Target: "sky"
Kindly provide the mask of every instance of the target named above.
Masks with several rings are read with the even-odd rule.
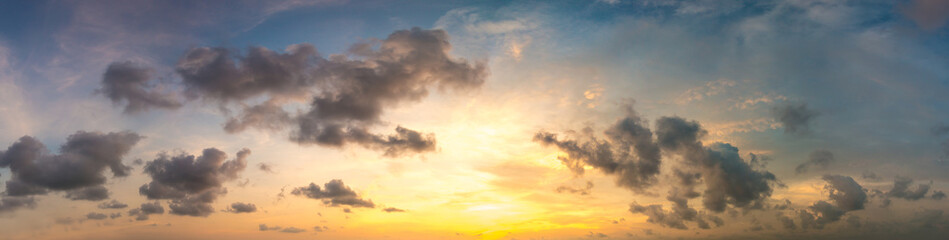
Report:
[[[949,26],[949,0],[814,0],[714,1],[640,0],[556,1],[363,1],[323,0],[143,1],[0,1],[0,183],[0,239],[943,239],[949,235]]]

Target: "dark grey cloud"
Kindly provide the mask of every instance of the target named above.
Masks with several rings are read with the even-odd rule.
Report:
[[[663,209],[662,205],[655,204],[653,205],[643,206],[636,203],[632,203],[629,210],[630,212],[643,214],[647,216],[647,222],[658,224],[662,226],[679,229],[688,229],[685,224],[683,219],[679,217],[664,210]]]
[[[810,129],[810,123],[820,114],[817,112],[807,108],[807,104],[802,103],[798,104],[785,104],[780,106],[776,106],[771,109],[772,117],[779,122],[783,124],[785,133],[807,133]]]
[[[36,199],[32,197],[19,197],[3,196],[0,200],[0,213],[11,212],[20,209],[24,208],[28,209],[32,209],[36,207]]]
[[[105,187],[100,185],[101,186],[94,186],[71,190],[66,191],[65,197],[72,200],[78,200],[99,201],[103,200],[108,199],[109,195],[109,191]]]
[[[120,213],[111,213],[109,216],[110,219],[114,219],[122,216],[122,214]]]
[[[389,208],[384,208],[382,211],[389,213],[398,212],[406,212],[406,210],[393,207],[387,207]]]
[[[200,156],[182,154],[175,156],[169,156],[163,153],[155,160],[146,163],[144,172],[152,178],[152,182],[142,185],[139,189],[139,193],[150,199],[173,199],[169,206],[171,214],[206,217],[215,211],[211,205],[218,197],[227,193],[222,183],[237,179],[240,172],[246,168],[247,160],[251,150],[245,149],[238,152],[235,159],[227,160],[227,154],[214,148],[206,148]]]
[[[288,227],[279,231],[279,232],[288,233],[299,233],[304,232],[307,230],[294,227]]]
[[[807,161],[798,165],[795,169],[797,174],[801,174],[806,172],[810,169],[825,169],[835,160],[832,152],[825,150],[814,150],[809,156]]]
[[[281,229],[281,227],[277,226],[268,226],[265,224],[259,224],[259,228],[258,226],[259,231],[273,231]]]
[[[849,176],[833,175],[826,175],[821,178],[829,184],[825,188],[829,193],[828,197],[835,203],[837,207],[844,211],[851,211],[863,209],[865,204],[868,200],[867,197],[866,190]]]
[[[308,186],[298,187],[292,190],[292,195],[302,196],[313,199],[322,200],[324,204],[332,206],[338,206],[343,205],[355,207],[375,208],[375,204],[370,200],[363,199],[354,191],[343,183],[343,181],[339,179],[335,179],[324,184],[322,188],[314,183],[310,183]]]
[[[806,210],[799,210],[800,224],[803,229],[807,229],[811,228],[816,229],[823,229],[826,224],[838,221],[847,212],[825,201],[817,201]]]
[[[135,216],[137,221],[143,221],[149,219],[149,215],[156,214],[164,214],[165,210],[163,206],[158,202],[152,203],[142,203],[139,208],[130,209],[128,212],[128,216]]]
[[[214,208],[210,205],[220,196],[226,194],[226,189],[220,188],[214,188],[195,194],[189,194],[182,198],[173,199],[169,204],[170,214],[189,216],[202,217],[210,216],[209,215],[214,212]]]
[[[236,202],[231,204],[228,210],[229,212],[236,213],[247,213],[256,212],[257,208],[255,204],[249,203]]]
[[[388,135],[369,133],[370,128],[383,122],[381,117],[389,108],[420,101],[428,95],[430,89],[465,91],[481,87],[488,73],[484,62],[471,63],[451,56],[448,35],[442,30],[413,29],[394,31],[386,39],[354,44],[343,54],[336,54],[324,59],[311,44],[291,45],[282,53],[262,47],[250,47],[244,55],[238,50],[226,48],[199,47],[190,50],[177,62],[176,71],[183,83],[185,96],[189,99],[200,99],[221,104],[222,108],[234,104],[242,107],[241,112],[229,118],[223,127],[228,133],[236,133],[251,128],[266,130],[278,130],[291,127],[290,139],[301,144],[314,144],[336,147],[353,144],[384,152],[388,156],[434,151],[436,142],[433,135],[401,127],[396,127],[396,133]],[[152,107],[176,108],[181,105],[171,95],[160,93],[159,87],[148,85],[152,73],[149,69],[124,62],[112,63],[105,75],[102,91],[115,102],[127,101],[126,112],[142,111]],[[293,114],[284,108],[299,103],[309,103],[308,108]],[[267,100],[255,106],[244,102],[262,97]]]
[[[568,155],[559,159],[577,174],[584,174],[584,166],[590,166],[605,173],[617,176],[616,184],[639,193],[656,183],[661,161],[659,148],[653,138],[653,133],[645,126],[645,122],[629,107],[627,112],[627,116],[621,119],[603,133],[609,138],[602,140],[592,137],[587,141],[559,139],[557,134],[542,131],[535,134],[533,140],[547,146],[554,146]]]
[[[132,132],[112,132],[105,134],[94,132],[78,131],[67,138],[66,142],[59,149],[59,154],[49,153],[45,145],[33,138],[28,136],[21,137],[18,141],[8,147],[6,151],[0,151],[0,167],[8,167],[13,176],[6,184],[6,194],[10,196],[20,196],[44,194],[51,190],[60,191],[67,191],[67,197],[74,200],[101,200],[108,197],[108,191],[102,186],[108,178],[103,174],[107,167],[112,172],[114,177],[120,177],[127,176],[131,168],[122,163],[122,159],[137,142],[144,137]]]
[[[117,105],[125,103],[124,112],[128,114],[145,111],[151,108],[176,109],[183,105],[180,101],[174,94],[163,92],[161,85],[149,84],[153,77],[153,70],[132,62],[115,62],[109,65],[103,76],[102,85],[98,92],[103,94],[110,99],[113,103]]]
[[[97,208],[104,209],[119,209],[126,208],[128,205],[124,203],[118,202],[118,201],[113,199],[113,200],[105,202],[100,203]]]
[[[108,218],[108,215],[101,213],[100,213],[91,212],[86,215],[86,219],[95,220],[100,220]]]
[[[886,197],[899,198],[909,200],[918,200],[924,198],[931,188],[931,184],[919,184],[915,189],[911,189],[911,185],[914,181],[912,178],[901,177],[897,176],[894,181],[894,185],[885,195]]]
[[[724,212],[729,205],[750,210],[764,208],[763,201],[769,198],[772,192],[772,185],[779,184],[772,173],[754,168],[765,165],[753,154],[754,164],[741,158],[738,148],[726,143],[713,143],[706,146],[700,140],[707,134],[697,122],[675,117],[663,117],[656,121],[655,139],[645,123],[631,108],[627,108],[627,116],[603,133],[609,138],[602,140],[597,139],[588,128],[585,132],[586,141],[574,140],[560,140],[556,134],[541,131],[534,136],[534,141],[549,146],[555,146],[568,155],[560,158],[563,164],[578,174],[582,174],[586,165],[618,177],[617,185],[642,193],[647,188],[656,184],[661,162],[661,152],[679,156],[685,162],[673,169],[671,178],[676,182],[665,198],[673,204],[671,210],[667,211],[660,205],[642,206],[634,203],[629,211],[649,215],[649,222],[672,228],[687,229],[685,222],[690,221],[695,222],[699,228],[711,228],[710,221],[719,227],[725,222],[716,216],[703,214],[688,205],[690,199],[702,197],[705,209],[717,213]],[[704,183],[705,193],[696,192],[695,188]]]
[[[931,196],[932,199],[937,200],[941,200],[946,198],[946,194],[944,192],[940,191],[934,191],[932,195]]]
[[[558,193],[567,193],[583,195],[589,195],[589,191],[594,187],[594,185],[591,181],[587,181],[585,186],[581,188],[582,187],[573,188],[575,187],[564,186],[560,186],[556,189],[554,190]]]
[[[690,166],[699,173],[706,187],[703,197],[703,203],[706,209],[716,212],[723,212],[728,204],[738,207],[752,207],[760,205],[760,201],[770,197],[772,190],[772,185],[777,183],[776,177],[768,171],[754,169],[751,165],[740,157],[738,148],[726,143],[713,143],[705,147],[700,140],[706,133],[697,122],[687,120],[677,117],[661,117],[657,122],[656,128],[658,142],[663,151],[681,156],[686,163],[685,166]],[[691,187],[691,183],[684,181],[682,185],[686,187]]]

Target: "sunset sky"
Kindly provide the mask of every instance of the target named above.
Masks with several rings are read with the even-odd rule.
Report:
[[[718,1],[634,0],[529,1],[236,0],[232,1],[2,1],[0,10],[0,239],[945,239],[949,234],[949,47],[949,0],[812,0]]]

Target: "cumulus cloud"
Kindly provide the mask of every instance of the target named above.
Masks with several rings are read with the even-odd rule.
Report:
[[[118,202],[118,201],[113,199],[113,200],[107,202],[103,202],[98,205],[98,208],[103,209],[117,209],[126,208],[128,205],[124,203]]]
[[[128,212],[128,216],[136,216],[135,221],[143,221],[149,219],[149,215],[156,214],[163,214],[165,211],[164,207],[158,202],[152,203],[142,203],[139,208],[130,209]]]
[[[851,211],[863,209],[866,202],[868,201],[867,198],[866,190],[849,176],[833,175],[826,175],[821,178],[829,184],[825,188],[829,193],[829,198],[835,202],[836,206],[844,211]]]
[[[178,109],[183,104],[172,94],[163,92],[159,85],[150,85],[149,83],[152,79],[153,70],[132,62],[116,62],[109,65],[101,81],[102,87],[96,91],[103,94],[107,97],[115,104],[120,104],[125,103],[124,112],[130,114],[145,111],[151,108]]]
[[[667,227],[679,229],[687,229],[684,223],[684,220],[676,215],[670,213],[664,210],[663,209],[662,205],[655,204],[653,205],[643,206],[636,203],[632,203],[629,210],[630,212],[643,214],[647,216],[647,222],[658,224]]]
[[[772,115],[775,119],[783,124],[785,133],[807,133],[810,129],[810,122],[812,122],[815,117],[819,116],[819,113],[813,110],[807,108],[806,104],[800,103],[802,104],[786,104],[779,106],[772,107]]]
[[[814,203],[806,209],[799,210],[798,215],[802,229],[823,229],[826,224],[832,223],[840,220],[847,212],[864,209],[868,199],[865,189],[849,176],[833,175],[826,175],[821,178],[829,184],[824,187],[829,192],[828,196],[834,204],[821,200]],[[790,220],[783,219],[779,219],[783,222]]]
[[[904,177],[896,177],[894,181],[894,186],[887,192],[885,196],[888,197],[899,198],[909,200],[918,200],[924,198],[931,188],[931,184],[919,184],[915,189],[911,189],[911,185],[914,181],[913,179]]]
[[[11,212],[20,209],[24,208],[28,209],[32,209],[36,207],[36,202],[35,198],[31,197],[17,197],[3,196],[0,200],[0,213]]]
[[[799,217],[801,222],[800,226],[804,229],[814,228],[815,229],[823,229],[826,224],[838,221],[847,212],[825,201],[817,201],[806,209],[808,210],[799,210]]]
[[[106,199],[109,197],[109,191],[103,186],[93,186],[77,189],[67,191],[65,197],[72,200],[81,200],[98,201]]]
[[[824,169],[828,167],[834,160],[834,155],[830,151],[824,150],[816,150],[809,154],[808,161],[800,164],[795,168],[796,174],[801,174],[806,172],[810,169]]]
[[[717,213],[722,212],[729,206],[750,209],[762,208],[764,200],[770,197],[773,185],[778,183],[776,177],[768,171],[754,169],[762,165],[757,158],[754,166],[740,157],[738,148],[726,143],[715,142],[707,146],[700,141],[707,133],[697,122],[675,117],[662,117],[656,121],[655,139],[652,132],[631,108],[627,108],[627,116],[603,133],[609,138],[601,141],[594,136],[587,136],[590,140],[584,141],[559,139],[555,133],[538,132],[533,140],[549,146],[555,146],[568,155],[559,159],[577,174],[582,174],[586,165],[618,177],[617,185],[639,192],[657,183],[662,152],[679,156],[684,162],[673,170],[670,177],[676,182],[665,198],[673,204],[671,210],[667,211],[660,205],[643,206],[636,204],[631,205],[631,212],[644,214],[650,217],[649,222],[672,228],[686,229],[685,221],[693,221],[701,228],[710,228],[709,220],[720,226],[724,222],[714,216],[703,216],[688,204],[689,200],[701,196],[705,209]],[[704,193],[697,192],[695,188],[704,182]]]
[[[250,150],[244,149],[238,152],[235,159],[227,160],[227,154],[215,148],[206,148],[200,156],[182,154],[175,156],[169,156],[163,153],[155,160],[146,163],[144,172],[152,178],[152,182],[142,185],[139,189],[139,193],[150,199],[171,199],[169,206],[171,214],[206,217],[214,211],[211,205],[218,197],[227,193],[223,186],[224,182],[237,179],[240,172],[246,168],[246,158],[250,155]]]
[[[88,132],[80,131],[69,136],[64,144],[60,148],[60,154],[50,154],[45,145],[30,136],[22,137],[4,151],[0,151],[0,166],[9,168],[13,176],[6,184],[6,194],[10,196],[22,196],[44,194],[51,190],[66,191],[66,197],[75,200],[100,200],[108,198],[108,191],[102,186],[108,178],[103,174],[107,167],[114,177],[120,177],[127,176],[131,168],[122,163],[122,159],[137,142],[144,137],[132,132],[112,132],[105,134],[97,132]]]
[[[386,39],[353,44],[345,54],[331,55],[326,59],[310,44],[291,45],[282,53],[262,47],[250,47],[245,56],[233,49],[204,47],[190,49],[179,61],[175,69],[184,84],[184,95],[191,99],[202,99],[226,106],[234,103],[242,107],[241,113],[229,118],[224,127],[227,132],[236,133],[251,128],[274,131],[292,126],[290,140],[302,144],[314,144],[336,147],[353,144],[380,151],[390,157],[436,150],[434,136],[399,126],[394,134],[387,135],[370,133],[369,129],[382,123],[381,117],[387,109],[421,100],[428,95],[430,89],[466,91],[480,87],[488,73],[483,62],[470,63],[466,60],[453,58],[449,53],[451,46],[444,31],[413,28],[393,32]],[[141,106],[148,99],[164,99],[159,97],[145,98],[136,96],[160,95],[146,90],[147,71],[115,63],[116,70],[126,70],[125,78],[138,80],[121,88],[119,100],[127,99],[133,112],[144,107],[131,107],[133,100]],[[292,114],[286,108],[307,102],[307,108]],[[263,97],[267,99],[262,104],[249,104],[244,101]]]
[[[298,187],[292,190],[291,194],[308,198],[322,200],[324,204],[332,206],[338,206],[343,205],[355,207],[375,208],[375,204],[370,200],[363,199],[354,191],[343,183],[343,181],[339,179],[334,179],[329,182],[324,184],[322,188],[314,183],[310,183],[308,186]]]
[[[588,141],[559,139],[557,134],[546,132],[539,132],[535,134],[533,140],[547,146],[554,146],[568,155],[560,158],[561,162],[579,175],[584,173],[584,166],[590,166],[605,173],[617,176],[616,184],[640,193],[655,183],[661,161],[659,148],[654,140],[652,131],[647,128],[645,123],[631,107],[627,107],[627,116],[619,120],[603,133],[608,137],[604,141],[593,137]]]
[[[236,213],[247,213],[256,212],[257,208],[255,204],[249,203],[236,202],[231,204],[229,209],[228,210],[229,212]]]
[[[941,200],[946,198],[946,194],[944,192],[940,191],[934,191],[932,195],[931,196],[932,199],[937,200]]]
[[[772,190],[771,186],[777,182],[776,176],[767,171],[754,169],[751,165],[740,157],[738,148],[726,143],[713,143],[705,147],[700,140],[706,133],[697,122],[687,120],[677,117],[664,117],[657,120],[656,130],[658,143],[664,151],[681,156],[688,166],[692,166],[700,174],[706,188],[703,197],[703,203],[706,209],[716,212],[722,212],[730,204],[736,207],[751,207],[757,205],[762,200],[770,197]],[[684,187],[692,187],[686,181]]]
[[[387,207],[389,208],[384,208],[383,211],[388,213],[399,212],[406,212],[406,210],[393,207]]]

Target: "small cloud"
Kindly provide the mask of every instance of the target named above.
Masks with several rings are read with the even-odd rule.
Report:
[[[304,232],[307,230],[293,227],[289,227],[284,229],[283,229],[278,232],[289,233],[299,233]]]
[[[226,210],[227,212],[238,213],[249,213],[256,212],[258,208],[254,205],[256,204],[248,203],[236,202],[231,204],[229,208]]]
[[[382,210],[386,212],[388,213],[399,212],[406,212],[406,210],[401,209],[393,207],[389,207]]]

